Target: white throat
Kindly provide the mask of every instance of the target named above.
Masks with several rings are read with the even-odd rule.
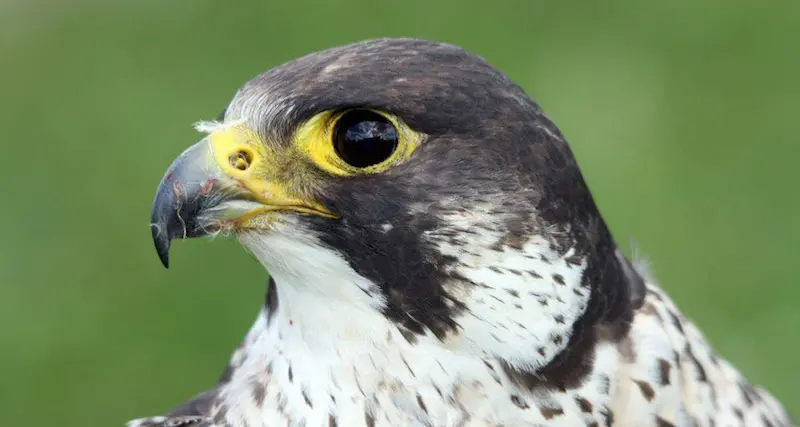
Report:
[[[413,420],[428,417],[458,419],[461,410],[443,404],[457,392],[453,383],[479,379],[474,375],[485,375],[485,365],[480,359],[451,352],[433,334],[418,337],[412,344],[401,334],[396,324],[381,313],[384,301],[375,284],[356,273],[343,258],[331,249],[325,248],[312,238],[299,236],[296,230],[290,235],[282,233],[240,235],[240,240],[268,270],[276,283],[278,297],[277,308],[273,313],[262,312],[246,339],[245,345],[234,358],[236,365],[232,382],[241,382],[244,390],[256,378],[267,376],[275,387],[267,387],[264,410],[269,411],[271,405],[277,405],[274,410],[317,418],[306,420],[308,425],[330,425],[327,417],[336,413],[337,425],[364,425],[365,417],[379,414],[406,425]],[[419,405],[420,398],[429,403],[423,410]],[[252,413],[253,421],[265,415]],[[231,395],[231,402],[242,396]]]
[[[506,390],[515,388],[503,371],[501,361],[514,368],[531,372],[544,365],[566,346],[573,322],[584,310],[590,293],[580,283],[585,263],[569,259],[573,251],[558,252],[536,236],[520,247],[482,250],[502,236],[497,233],[463,234],[482,241],[466,242],[469,253],[430,232],[427,237],[443,255],[455,256],[460,262],[453,267],[451,280],[442,286],[469,309],[456,315],[461,331],[442,340],[430,333],[407,339],[394,322],[381,313],[386,303],[377,285],[356,272],[338,252],[322,244],[317,237],[294,224],[286,224],[269,233],[245,233],[238,238],[267,269],[276,283],[278,303],[270,313],[262,312],[234,359],[234,373],[227,391],[230,403],[252,398],[253,382],[264,382],[263,403],[251,411],[238,411],[242,425],[252,425],[271,413],[305,417],[306,426],[329,425],[329,417],[335,416],[337,425],[364,425],[364,417],[384,417],[374,425],[419,425],[418,420],[428,420],[433,425],[447,425],[466,416],[465,409],[473,405],[499,409],[508,404],[507,394],[494,403],[493,389]],[[287,425],[277,419],[274,425]]]
[[[390,325],[386,318],[380,314],[384,301],[376,285],[355,272],[338,253],[323,246],[314,238],[296,231],[289,233],[278,232],[266,234],[244,234],[239,237],[242,244],[249,249],[264,266],[276,283],[278,298],[277,312],[272,313],[274,326],[282,331],[285,339],[296,338],[302,341],[304,347],[323,354],[335,347],[341,347],[351,343],[356,344],[378,332],[383,332]]]

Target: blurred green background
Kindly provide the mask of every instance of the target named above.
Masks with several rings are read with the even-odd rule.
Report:
[[[755,382],[768,386],[795,414],[800,414],[800,398],[792,392],[800,382],[800,322],[797,254],[800,237],[798,184],[800,71],[800,1],[655,1],[621,0],[604,2],[486,1],[434,2],[321,1],[117,0],[0,0],[0,115],[2,122],[2,205],[0,219],[0,426],[120,426],[129,418],[159,414],[212,384],[253,319],[263,297],[266,272],[232,241],[177,243],[170,271],[161,267],[150,240],[148,217],[154,191],[166,167],[177,154],[200,137],[189,127],[194,121],[216,117],[240,85],[265,69],[318,49],[378,36],[419,36],[457,43],[483,56],[509,74],[536,98],[569,138],[598,201],[619,240],[633,239],[650,259],[661,282],[719,350]]]

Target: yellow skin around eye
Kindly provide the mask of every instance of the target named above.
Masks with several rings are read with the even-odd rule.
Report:
[[[296,132],[290,146],[264,141],[259,134],[242,124],[214,131],[208,138],[215,169],[221,172],[230,185],[246,191],[250,200],[260,203],[260,207],[232,219],[234,228],[246,228],[253,220],[268,217],[271,212],[282,211],[292,211],[334,218],[338,217],[315,199],[312,189],[318,186],[312,179],[319,179],[319,174],[309,173],[313,167],[332,175],[341,177],[385,172],[393,166],[405,162],[422,143],[424,135],[414,131],[395,117],[386,113],[374,111],[390,120],[397,130],[399,139],[397,148],[388,159],[378,164],[363,168],[353,167],[337,156],[332,139],[335,123],[343,116],[344,112],[323,112],[302,124]],[[263,224],[252,225],[257,228]]]
[[[350,176],[360,174],[371,174],[384,172],[393,166],[406,161],[422,142],[423,136],[413,130],[393,116],[379,111],[371,110],[392,122],[398,132],[399,138],[397,149],[390,157],[381,163],[363,168],[354,167],[343,161],[336,153],[332,139],[335,123],[347,112],[323,112],[313,117],[300,126],[294,137],[294,147],[308,159],[313,164],[329,174],[340,176]]]

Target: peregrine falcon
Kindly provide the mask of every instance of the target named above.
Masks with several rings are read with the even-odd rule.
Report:
[[[156,249],[166,267],[171,240],[212,235],[234,236],[270,273],[265,304],[216,385],[165,415],[131,421],[129,427],[304,427],[667,426],[794,426],[781,404],[769,392],[751,385],[733,366],[715,353],[703,336],[645,271],[623,255],[599,211],[562,133],[523,89],[483,59],[453,45],[417,39],[377,39],[313,53],[264,72],[240,88],[219,119],[196,126],[207,136],[181,154],[165,172],[152,207],[151,227]]]

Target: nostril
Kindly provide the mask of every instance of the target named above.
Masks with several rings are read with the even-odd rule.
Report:
[[[235,153],[229,157],[229,161],[232,166],[237,169],[241,171],[247,170],[250,166],[252,162],[252,154],[247,151],[241,150]]]

